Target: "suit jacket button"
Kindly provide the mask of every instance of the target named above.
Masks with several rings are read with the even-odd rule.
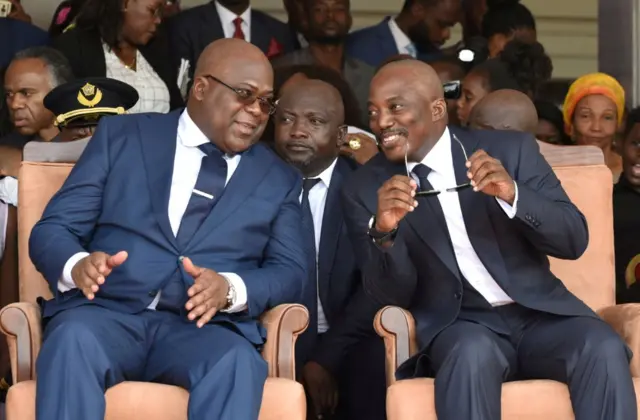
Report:
[[[157,290],[153,290],[148,293],[149,297],[156,297],[158,293],[158,291]]]
[[[454,298],[458,300],[461,298],[461,293],[457,292],[454,293]]]

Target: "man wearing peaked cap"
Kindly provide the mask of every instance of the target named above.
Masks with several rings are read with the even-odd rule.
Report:
[[[98,121],[102,116],[123,114],[129,109],[135,105],[139,97],[137,91],[129,85],[117,80],[106,78],[83,78],[55,87],[44,99],[44,104],[56,117],[55,125],[60,129],[60,135],[53,140],[58,142],[74,140],[92,135]]]

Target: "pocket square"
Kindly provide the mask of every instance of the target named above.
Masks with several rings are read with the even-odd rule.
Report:
[[[279,55],[283,53],[283,48],[281,44],[274,38],[271,38],[266,56],[270,59]]]

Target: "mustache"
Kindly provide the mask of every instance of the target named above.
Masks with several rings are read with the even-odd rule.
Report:
[[[406,137],[408,137],[408,132],[406,129],[402,128],[395,128],[393,129],[388,129],[381,131],[379,135],[378,136],[378,140],[380,141],[385,137],[393,135],[400,135]]]

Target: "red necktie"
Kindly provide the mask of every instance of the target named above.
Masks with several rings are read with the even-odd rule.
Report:
[[[242,27],[243,19],[240,16],[233,20],[233,21],[235,28],[234,35],[233,33],[233,38],[241,39],[245,40],[245,35],[242,29]]]

